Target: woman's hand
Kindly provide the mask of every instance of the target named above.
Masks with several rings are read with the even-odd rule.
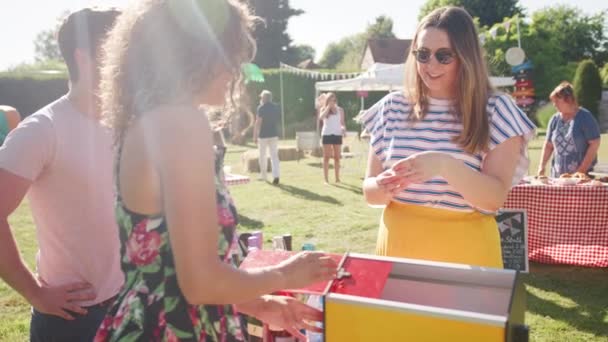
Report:
[[[384,171],[375,177],[378,188],[382,189],[387,195],[393,196],[397,194],[407,187],[411,182],[406,176],[396,174],[393,169],[389,169]]]
[[[539,170],[537,172],[537,176],[545,176],[546,171],[545,168],[539,168]]]
[[[337,265],[334,260],[320,252],[301,252],[294,255],[277,266],[285,281],[285,289],[295,289],[303,287],[323,281],[334,279],[337,271]]]
[[[446,168],[445,166],[452,157],[448,154],[440,152],[429,151],[414,154],[407,158],[396,162],[392,167],[393,172],[398,176],[406,179],[410,183],[422,183],[434,177],[442,175]]]
[[[323,322],[323,313],[319,310],[305,304],[292,297],[280,296],[264,296],[265,301],[258,313],[254,316],[267,324],[282,328],[301,341],[307,341],[306,336],[299,331],[303,329],[316,332],[322,332],[322,329],[314,325],[314,322]]]

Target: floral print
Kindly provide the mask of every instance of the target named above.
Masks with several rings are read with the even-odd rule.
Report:
[[[164,217],[151,217],[128,211],[118,195],[116,209],[121,245],[121,265],[126,278],[124,286],[97,332],[95,342],[110,341],[217,341],[226,342],[247,340],[243,317],[239,315],[233,305],[189,305],[179,289],[166,221]],[[218,257],[225,262],[235,264],[240,260],[235,228],[238,223],[236,209],[225,185],[221,155],[216,152],[216,189],[218,225],[220,236],[218,247]]]

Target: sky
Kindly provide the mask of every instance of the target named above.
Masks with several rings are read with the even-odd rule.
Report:
[[[371,1],[355,0],[290,0],[291,7],[302,9],[305,13],[290,20],[288,30],[295,44],[307,44],[315,48],[319,60],[327,44],[337,41],[346,36],[361,32],[380,15],[387,15],[394,20],[394,31],[397,37],[406,39],[411,38],[415,30],[419,9],[426,0],[375,0]],[[35,37],[41,31],[54,27],[58,17],[67,10],[74,10],[91,5],[114,6],[121,6],[133,0],[19,0],[15,1],[1,0],[0,9],[3,18],[0,30],[0,43],[3,47],[0,57],[0,70],[25,62],[33,62]],[[575,5],[587,14],[594,14],[602,10],[608,10],[608,4],[601,0],[577,0]],[[556,0],[520,0],[520,4],[526,9],[528,14],[544,7],[559,3],[572,4],[572,1]]]

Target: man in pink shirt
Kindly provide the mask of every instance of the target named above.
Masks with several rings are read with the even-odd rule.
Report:
[[[68,15],[58,33],[58,43],[70,75],[70,90],[67,94],[27,118],[9,134],[0,151],[0,271],[0,277],[29,301],[33,307],[30,328],[30,341],[91,341],[105,314],[107,306],[117,294],[125,279],[120,268],[118,232],[113,211],[114,200],[112,140],[110,132],[100,124],[99,100],[95,97],[98,81],[98,57],[99,47],[118,14],[117,10],[84,9]],[[27,193],[36,228],[39,250],[37,256],[37,275],[30,271],[21,258],[8,223],[8,217],[18,206]]]

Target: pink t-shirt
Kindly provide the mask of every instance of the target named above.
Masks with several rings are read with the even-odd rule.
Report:
[[[65,96],[25,119],[17,128],[10,133],[0,151],[0,168],[32,181],[27,195],[36,227],[39,250],[37,256],[37,271],[40,278],[51,287],[77,281],[85,281],[92,284],[97,294],[97,299],[79,304],[87,306],[99,303],[117,294],[124,280],[120,265],[118,230],[113,209],[114,201],[112,142],[110,132],[94,119],[77,111]]]

